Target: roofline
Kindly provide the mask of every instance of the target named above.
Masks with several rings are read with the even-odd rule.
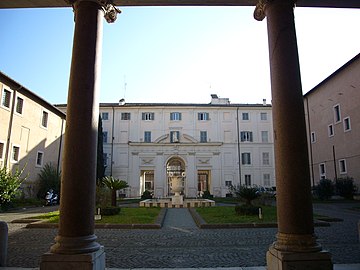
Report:
[[[273,106],[270,104],[262,105],[264,104],[215,104],[207,103],[209,104],[199,103],[126,103],[122,105],[118,103],[100,103],[99,106],[103,108],[106,107],[114,108],[116,107],[120,108],[139,107],[212,107],[231,108],[244,107],[248,108],[250,107],[254,107],[261,108],[266,107],[268,108]],[[68,105],[66,104],[56,104],[53,106],[60,107],[65,107]]]
[[[342,66],[339,68],[334,72],[318,84],[310,90],[305,94],[304,93],[304,97],[306,97],[316,91],[318,88],[326,83],[341,72],[349,66],[360,58],[360,53],[358,54]]]
[[[64,113],[53,105],[27,88],[16,81],[4,73],[0,71],[0,81],[9,87],[13,90],[18,92],[28,97],[37,102],[50,111],[51,111],[63,119],[66,119],[66,114]]]

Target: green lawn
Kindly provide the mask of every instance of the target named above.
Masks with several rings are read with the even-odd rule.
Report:
[[[106,223],[117,224],[153,224],[158,216],[160,212],[161,208],[157,208],[121,208],[120,214],[112,216],[102,216],[102,220],[96,220],[96,223],[102,224]],[[59,211],[54,211],[56,212],[51,212],[41,215],[33,217],[31,218],[35,218],[47,220],[50,223],[59,223]]]
[[[276,207],[270,206],[262,206],[263,219],[261,221],[258,216],[242,216],[235,214],[235,206],[214,206],[216,207],[200,208],[196,208],[196,210],[205,221],[210,224],[239,223],[265,223],[276,222],[277,217],[276,216]]]

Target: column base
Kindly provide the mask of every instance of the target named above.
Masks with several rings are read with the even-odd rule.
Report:
[[[105,270],[105,255],[104,248],[102,245],[101,248],[95,252],[79,254],[61,254],[51,253],[49,252],[42,255],[40,266],[40,270],[61,270],[66,269],[89,270]]]
[[[280,251],[271,246],[268,251],[266,255],[267,265],[267,270],[301,270],[305,269],[310,270],[333,270],[333,264],[331,260],[331,255],[328,251],[305,252],[290,252]]]

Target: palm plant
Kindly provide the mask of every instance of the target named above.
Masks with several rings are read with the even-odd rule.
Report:
[[[60,193],[61,173],[53,163],[46,163],[43,167],[38,175],[39,183],[39,191],[38,189],[37,197],[41,199],[45,198],[46,193],[49,189],[53,189],[54,193],[58,194]]]
[[[245,201],[246,205],[252,205],[252,201],[259,197],[260,195],[259,191],[258,193],[258,188],[254,186],[255,187],[251,187],[244,185],[239,185],[237,186],[232,186],[231,189],[232,192],[235,193],[236,197],[240,199],[241,200]]]
[[[128,183],[126,181],[115,178],[112,176],[106,176],[102,178],[102,183],[106,186],[111,190],[111,204],[112,206],[116,206],[116,191],[119,190],[129,187]]]

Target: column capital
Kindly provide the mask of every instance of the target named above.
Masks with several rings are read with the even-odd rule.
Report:
[[[93,2],[99,4],[104,13],[104,17],[108,23],[112,23],[116,21],[117,17],[117,14],[119,14],[122,12],[113,4],[112,0],[63,0],[68,3],[72,5],[74,10],[75,10],[76,5],[82,2]]]
[[[295,6],[296,0],[285,0],[287,1],[281,0],[259,0],[257,4],[256,5],[253,15],[256,21],[262,21],[266,16],[266,9],[267,5],[272,3],[273,2],[283,3],[287,4],[291,4],[294,6]]]
[[[257,4],[256,5],[253,15],[256,21],[262,21],[266,16],[265,12],[266,8],[266,6],[270,0],[259,0]]]

